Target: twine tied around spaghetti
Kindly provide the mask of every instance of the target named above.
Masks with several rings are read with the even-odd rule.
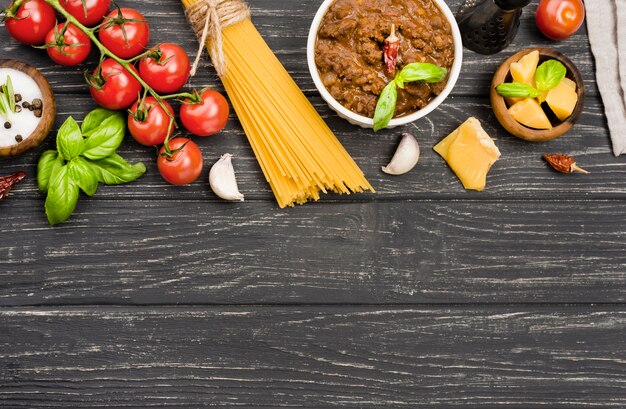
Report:
[[[199,40],[199,47],[189,75],[194,76],[199,64],[203,49],[206,45],[211,59],[218,75],[222,78],[226,73],[226,68],[227,62],[223,50],[223,45],[222,30],[245,19],[250,17],[250,11],[246,3],[240,0],[198,0],[187,8],[185,12],[186,16]]]

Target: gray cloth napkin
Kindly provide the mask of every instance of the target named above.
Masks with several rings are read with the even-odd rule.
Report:
[[[621,0],[585,0],[587,28],[592,51],[595,58],[596,68],[596,79],[604,105],[615,156],[626,153],[626,0]]]

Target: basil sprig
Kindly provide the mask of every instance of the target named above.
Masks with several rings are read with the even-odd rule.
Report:
[[[37,174],[38,185],[41,192],[46,193],[45,210],[49,223],[54,225],[65,221],[71,216],[77,203],[80,189],[89,196],[95,195],[99,183],[110,185],[132,182],[144,174],[147,168],[141,163],[131,165],[115,152],[124,138],[126,127],[124,117],[121,113],[98,108],[92,111],[86,116],[81,128],[72,117],[67,118],[57,133],[57,150],[49,150],[43,153],[38,163]]]
[[[537,98],[543,93],[554,88],[565,78],[567,71],[566,67],[559,61],[551,59],[544,62],[536,70],[534,79],[536,87],[526,84],[516,82],[510,83],[504,83],[497,86],[496,90],[502,97],[527,98]]]
[[[428,63],[412,63],[407,65],[399,72],[398,72],[393,80],[385,86],[378,99],[373,119],[374,123],[374,132],[386,127],[392,118],[394,113],[397,101],[397,88],[404,88],[406,83],[421,81],[429,83],[435,83],[440,82],[447,76],[447,70],[434,64]]]
[[[496,91],[501,95],[505,97],[524,98],[535,98],[541,95],[539,91],[533,87],[527,84],[516,82],[511,83],[505,83],[501,84],[496,87]]]

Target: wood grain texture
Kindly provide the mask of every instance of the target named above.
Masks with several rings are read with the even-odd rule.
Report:
[[[0,226],[0,237],[11,237],[0,245],[0,305],[77,304],[110,303],[123,304],[362,303],[463,303],[624,302],[626,298],[626,258],[623,226],[613,221],[626,218],[626,205],[620,202],[463,202],[422,201],[312,204],[285,212],[266,202],[224,205],[189,201],[174,206],[160,201],[99,201],[81,201],[71,222],[58,228],[46,227],[43,212],[31,206],[7,207],[8,222]]]
[[[250,308],[134,308],[129,310],[105,307],[49,309],[0,309],[0,406],[15,408],[70,407],[74,408],[171,407],[182,408],[219,407],[274,408],[283,407],[312,408],[526,408],[530,407],[575,408],[595,407],[616,408],[626,406],[626,354],[621,345],[626,331],[626,310],[622,307],[570,308],[486,308],[479,312],[463,308],[269,307]]]

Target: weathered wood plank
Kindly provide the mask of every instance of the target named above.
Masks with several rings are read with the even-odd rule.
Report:
[[[305,91],[311,95],[317,93],[310,77],[306,63],[306,40],[312,19],[320,4],[320,0],[293,1],[275,0],[251,0],[253,20],[261,33],[289,71]],[[453,95],[487,96],[491,77],[500,63],[513,52],[530,46],[542,46],[555,48],[567,54],[577,65],[583,74],[588,91],[593,95],[598,95],[595,83],[593,60],[585,33],[585,26],[576,36],[561,42],[555,42],[547,39],[540,34],[535,25],[534,18],[536,3],[528,7],[523,15],[518,36],[509,48],[502,53],[491,56],[481,56],[465,49],[463,72]],[[171,0],[150,1],[150,6],[144,6],[128,1],[119,4],[137,8],[145,14],[152,27],[152,44],[174,41],[181,44],[187,51],[189,55],[194,55],[197,49],[195,38],[185,18],[179,1]],[[52,84],[56,92],[86,92],[82,72],[85,67],[68,68],[55,65],[47,59],[44,52],[23,46],[10,39],[5,30],[0,30],[0,55],[18,56],[42,69]],[[208,70],[202,69],[193,81],[196,86],[218,83],[213,69]],[[458,0],[451,0],[447,2],[454,13],[462,1]],[[86,66],[94,67],[97,62],[97,56],[95,51]]]
[[[535,144],[522,141],[508,134],[498,123],[486,102],[464,97],[452,98],[426,118],[406,127],[377,133],[355,127],[342,120],[332,119],[333,115],[319,97],[314,99],[316,105],[326,117],[344,145],[353,156],[377,191],[377,195],[358,195],[343,198],[347,200],[378,200],[394,198],[431,199],[455,198],[462,199],[535,199],[626,198],[626,159],[612,157],[608,133],[602,109],[590,107],[570,134],[549,143]],[[115,188],[102,188],[95,198],[127,197],[147,199],[179,200],[183,199],[216,200],[215,196],[209,192],[206,180],[210,166],[226,151],[233,154],[240,187],[247,198],[273,200],[273,197],[246,138],[234,114],[225,131],[210,138],[194,138],[202,150],[207,164],[203,177],[192,186],[182,188],[170,186],[162,180],[156,168],[155,151],[136,144],[129,135],[119,152],[133,162],[142,161],[148,166],[148,173],[134,184]],[[483,192],[467,192],[441,158],[432,150],[432,146],[471,115],[480,118],[487,132],[493,136],[503,155],[490,172],[487,189]],[[55,147],[55,134],[51,134],[41,147],[20,157],[0,159],[0,175],[24,168],[31,177],[21,185],[11,200],[33,200],[39,197],[36,187],[36,163],[42,151]],[[411,173],[400,177],[385,175],[380,168],[389,162],[403,129],[417,135],[422,148],[420,163]],[[579,164],[591,171],[590,175],[561,175],[548,168],[542,158],[543,153],[565,152],[575,156]],[[87,96],[61,95],[57,127],[69,114],[80,120],[95,105]]]
[[[0,309],[0,406],[16,408],[71,407],[75,408],[170,407],[324,408],[347,407],[372,408],[390,407],[399,408],[513,408],[544,407],[557,408],[626,407],[626,354],[621,346],[626,332],[626,310],[622,307],[580,308],[576,307],[486,308],[478,311],[466,308],[368,308],[254,307],[202,309],[185,307],[168,309],[95,307],[52,309]]]
[[[117,303],[121,304],[362,303],[533,303],[626,302],[626,235],[620,221],[626,217],[626,203],[610,201],[539,202],[421,201],[311,204],[284,212],[268,202],[223,205],[201,201],[172,202],[125,200],[81,201],[71,222],[56,228],[47,227],[41,202],[18,202],[19,206],[0,204],[3,219],[0,230],[0,305],[13,305]]]

